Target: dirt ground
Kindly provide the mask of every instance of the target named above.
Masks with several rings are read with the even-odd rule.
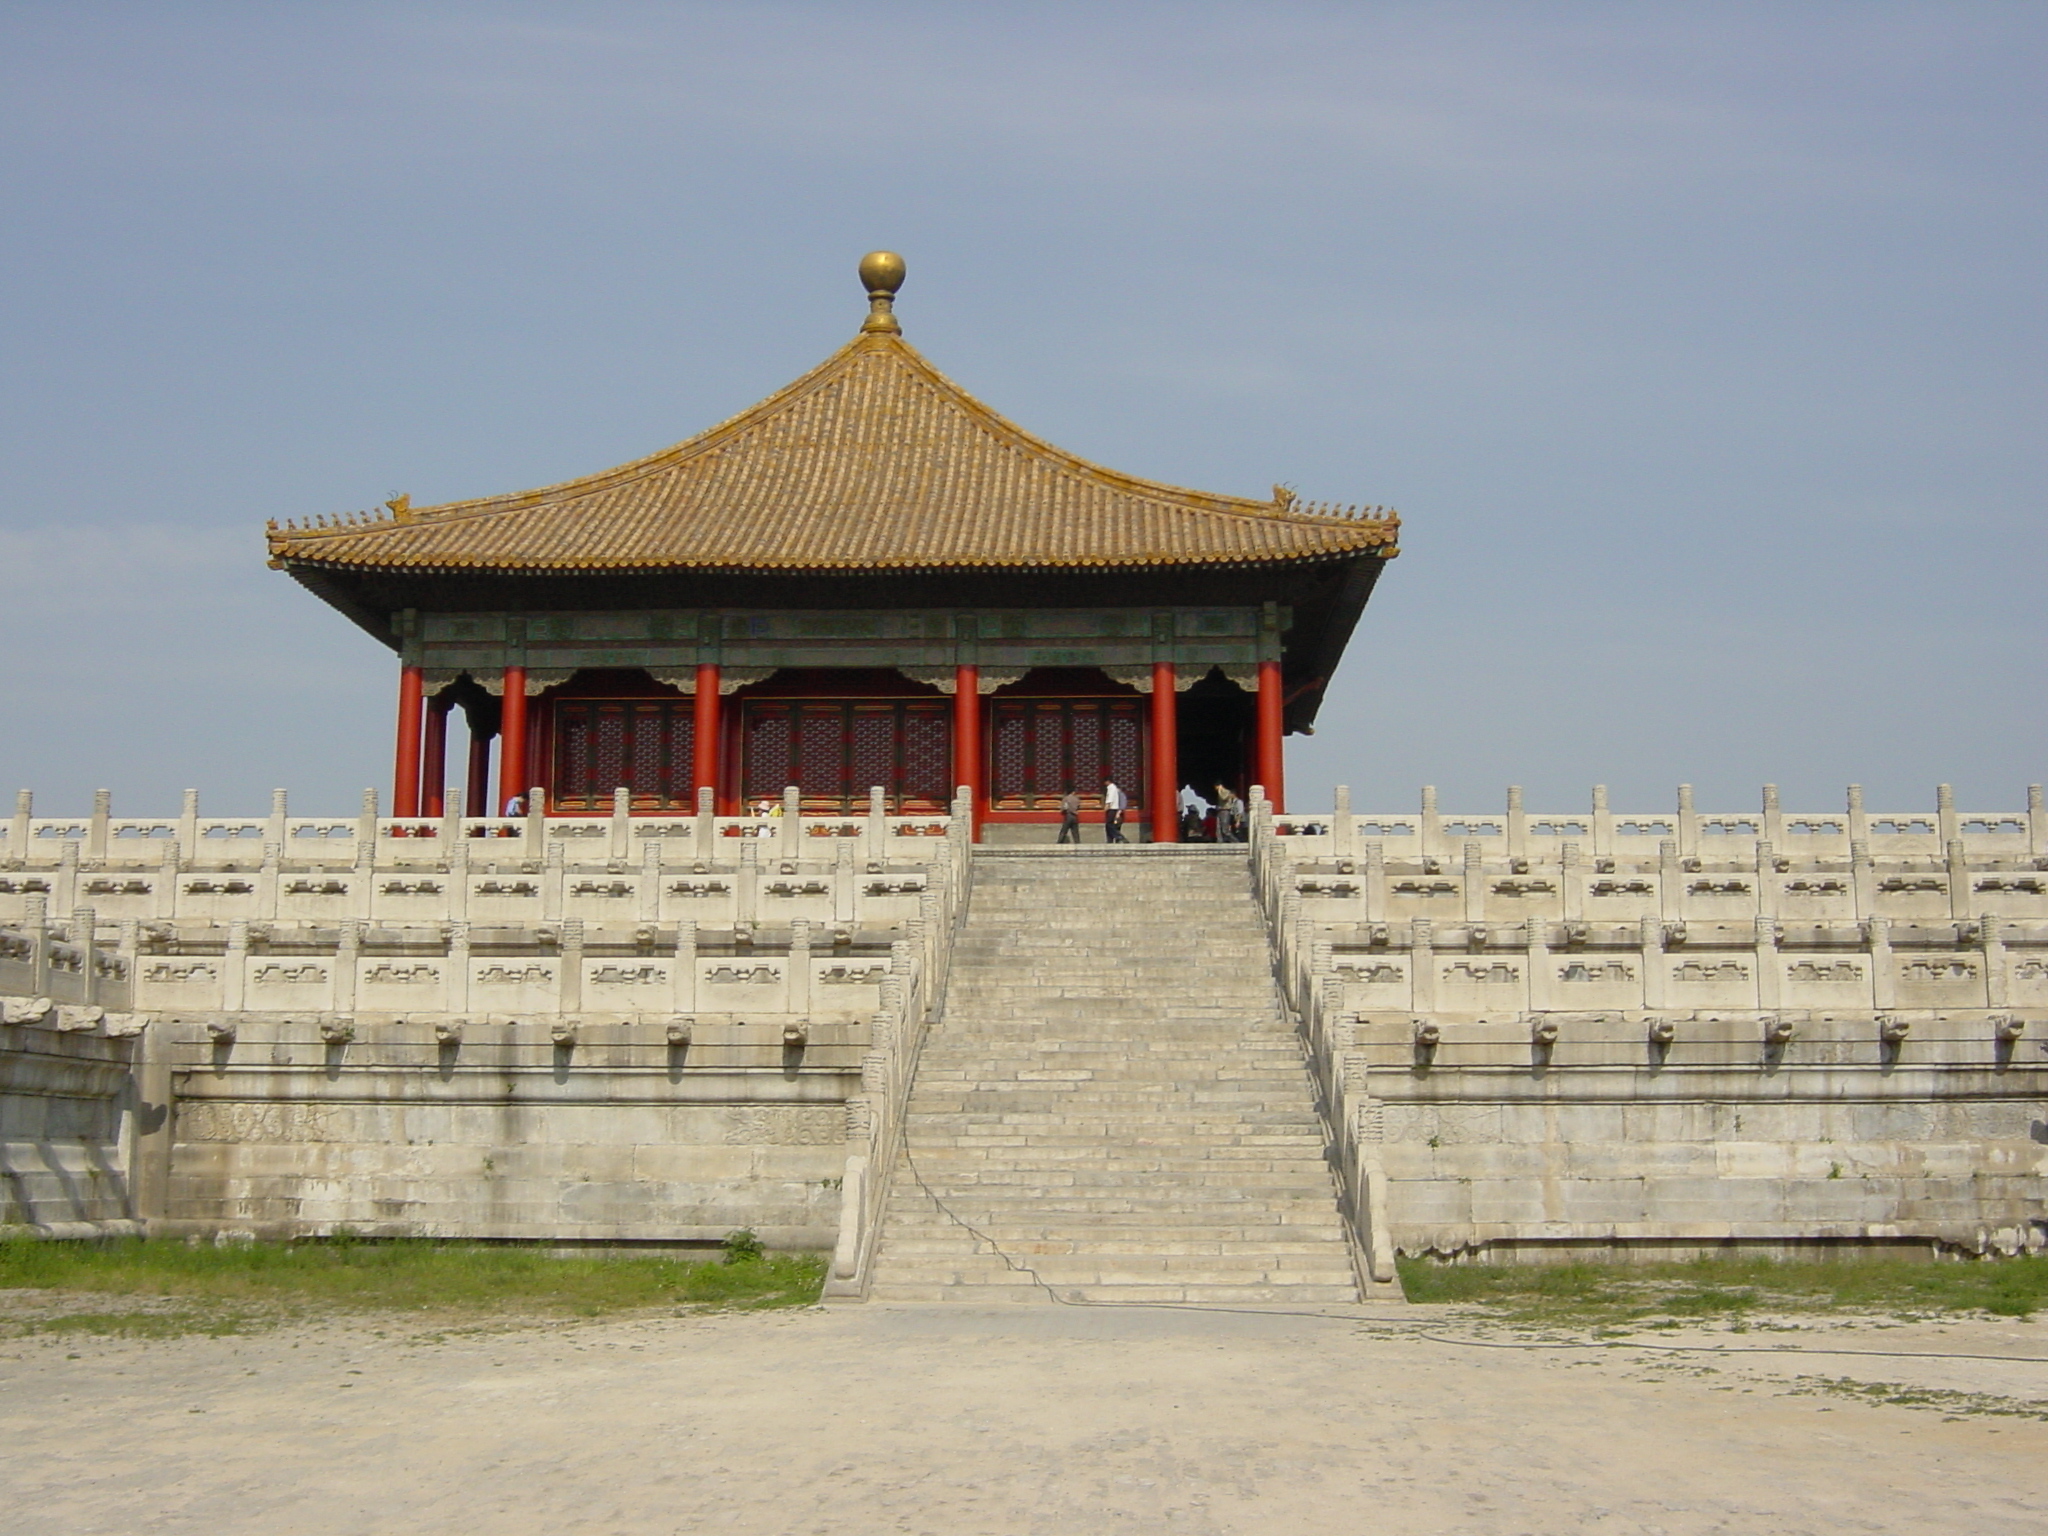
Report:
[[[33,1333],[0,1341],[0,1524],[12,1536],[142,1532],[346,1536],[362,1533],[930,1533],[934,1536],[1095,1536],[1099,1533],[1645,1533],[2039,1533],[2048,1517],[2048,1324],[1993,1320],[1642,1335],[1692,1352],[1600,1347],[1491,1348],[1516,1336],[1459,1310],[1384,1307],[1315,1316],[1109,1308],[872,1307],[433,1329],[416,1318],[329,1317],[240,1336],[128,1339]],[[1998,1359],[1903,1359],[1823,1350],[1989,1355]]]

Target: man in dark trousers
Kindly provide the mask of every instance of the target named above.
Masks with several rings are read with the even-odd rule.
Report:
[[[1126,793],[1113,781],[1106,783],[1103,797],[1104,811],[1105,841],[1112,844],[1121,844],[1127,841],[1123,834],[1122,824],[1128,804]]]
[[[1071,788],[1063,796],[1060,803],[1061,824],[1057,842],[1079,844],[1079,819],[1081,806],[1079,794]]]

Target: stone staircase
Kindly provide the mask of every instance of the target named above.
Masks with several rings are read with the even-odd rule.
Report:
[[[870,1295],[879,1300],[1046,1301],[1046,1286],[1068,1300],[1183,1302],[1356,1302],[1358,1281],[1300,1045],[1284,1020],[1241,848],[1116,848],[976,850],[969,918],[956,946],[944,1015],[924,1045],[880,1238]]]

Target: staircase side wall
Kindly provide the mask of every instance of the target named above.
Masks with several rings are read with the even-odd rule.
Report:
[[[12,1019],[50,1004],[48,1029],[9,1029],[0,1049],[0,1129],[8,1220],[76,1236],[83,1223],[142,1217],[157,1232],[293,1237],[350,1229],[369,1236],[709,1244],[745,1227],[779,1248],[832,1249],[849,1217],[841,1196],[851,1158],[871,1150],[870,1083],[941,965],[965,855],[965,822],[949,817],[443,820],[285,817],[281,798],[270,817],[132,822],[18,818],[0,869],[0,988]]]
[[[1456,841],[1440,817],[1261,817],[1253,854],[1287,996],[1308,1030],[1363,1223],[1404,1254],[1538,1259],[1592,1253],[1661,1257],[1729,1247],[1780,1254],[1847,1245],[2008,1254],[2048,1243],[2048,864],[2032,831],[2038,812],[1964,818],[1946,806],[1913,831],[1854,836],[1863,814],[1797,817],[1768,807],[1707,837],[1694,814],[1627,820],[1663,837],[1615,835],[1604,808],[1575,824],[1586,843],[1527,835],[1522,815],[1455,818],[1481,835]],[[1364,1210],[1367,1165],[1384,1175],[1383,1210]]]

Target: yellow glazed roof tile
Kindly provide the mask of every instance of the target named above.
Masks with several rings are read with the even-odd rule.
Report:
[[[320,569],[527,572],[663,570],[832,571],[1269,564],[1396,551],[1399,518],[1383,509],[1306,508],[1282,488],[1265,502],[1176,488],[1103,469],[1024,432],[951,382],[897,335],[890,329],[865,331],[811,372],[742,414],[674,447],[607,471],[540,490],[415,509],[402,497],[375,519],[268,529],[272,564]]]

